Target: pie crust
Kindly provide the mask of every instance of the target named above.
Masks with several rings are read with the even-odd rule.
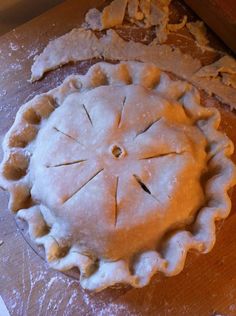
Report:
[[[201,106],[199,92],[187,82],[172,80],[152,64],[133,62],[121,63],[114,65],[105,62],[94,64],[85,75],[73,75],[68,77],[61,86],[34,98],[19,109],[14,123],[3,141],[4,157],[0,167],[0,185],[10,192],[9,208],[28,223],[30,236],[36,244],[44,246],[46,259],[52,268],[64,271],[76,267],[80,270],[81,287],[97,291],[119,283],[126,283],[138,288],[146,285],[157,271],[169,276],[179,273],[183,268],[188,250],[193,249],[205,253],[211,250],[215,241],[215,221],[227,217],[230,211],[231,203],[227,193],[236,181],[235,167],[229,158],[233,151],[233,143],[222,133],[217,131],[220,121],[219,111]]]

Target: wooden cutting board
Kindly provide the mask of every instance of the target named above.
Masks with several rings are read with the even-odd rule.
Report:
[[[211,253],[204,255],[189,253],[184,271],[176,277],[167,278],[157,275],[148,286],[142,289],[134,289],[127,287],[117,290],[111,288],[100,293],[90,293],[81,289],[78,280],[50,269],[44,261],[26,242],[16,224],[13,216],[7,209],[8,194],[0,190],[0,240],[4,241],[0,248],[0,293],[9,311],[12,316],[35,315],[39,316],[70,315],[160,315],[236,315],[236,237],[235,233],[236,223],[236,194],[232,195],[233,205],[231,215],[225,222],[218,225],[217,234],[217,242]],[[0,138],[2,138],[13,122],[15,114],[20,106],[36,94],[46,91],[62,82],[67,75],[74,72],[83,73],[90,63],[86,62],[69,65],[48,74],[42,81],[32,84],[27,81],[30,77],[30,68],[34,55],[40,52],[49,40],[59,36],[80,25],[83,20],[84,13],[91,7],[102,5],[104,1],[89,0],[85,1],[70,0],[0,38]],[[221,127],[236,144],[236,116],[225,107],[221,107],[215,99],[204,96],[204,102],[208,105],[214,105],[221,109],[222,121]],[[207,53],[203,54],[197,47],[193,45],[193,41],[181,42],[177,35],[172,35],[168,39],[169,43],[180,43],[182,50],[197,56],[206,64],[217,58],[217,54]],[[189,11],[174,0],[172,19],[178,21],[178,15]],[[236,154],[233,159],[236,163]],[[214,45],[218,45],[216,40]]]

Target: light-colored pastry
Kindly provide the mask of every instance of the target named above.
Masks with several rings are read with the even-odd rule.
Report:
[[[207,30],[205,26],[203,21],[197,20],[198,21],[186,23],[186,26],[189,31],[195,39],[197,44],[203,49],[209,44],[209,41],[207,37]]]
[[[206,77],[199,76],[205,67],[201,67],[201,63],[198,59],[194,58],[187,54],[183,54],[179,48],[164,44],[159,46],[152,42],[149,46],[144,44],[130,40],[128,42],[124,40],[112,29],[107,30],[106,34],[99,39],[91,30],[78,29],[74,29],[64,35],[53,40],[44,48],[43,52],[36,57],[31,69],[31,82],[38,80],[43,76],[45,72],[55,69],[70,62],[75,62],[95,58],[99,58],[107,60],[124,61],[138,61],[146,63],[152,61],[156,66],[164,71],[168,71],[190,82],[195,86],[205,91],[210,95],[214,94],[220,101],[229,105],[232,109],[236,109],[236,90],[234,87],[234,74],[230,74],[230,78],[223,78],[222,81],[217,78],[211,78],[207,75]],[[226,73],[221,73],[225,76]]]
[[[195,249],[202,252],[209,252],[215,243],[215,221],[226,217],[229,213],[231,204],[227,192],[235,182],[236,176],[234,164],[228,158],[233,152],[232,142],[223,134],[217,131],[221,117],[216,109],[201,107],[199,92],[185,81],[174,81],[152,64],[128,62],[116,64],[99,63],[91,67],[86,76],[75,75],[68,77],[61,86],[37,97],[21,107],[12,126],[3,142],[4,156],[0,172],[1,185],[10,192],[9,208],[28,223],[30,236],[39,245],[43,245],[50,266],[59,270],[66,270],[77,266],[81,274],[81,284],[84,288],[97,291],[119,283],[126,283],[136,287],[143,287],[158,270],[169,276],[179,273],[183,268],[188,249]]]
[[[209,65],[202,67],[196,74],[197,77],[202,78],[207,78],[210,80],[222,82],[224,85],[233,87],[236,92],[236,61],[233,57],[226,55],[221,58],[215,62]]]

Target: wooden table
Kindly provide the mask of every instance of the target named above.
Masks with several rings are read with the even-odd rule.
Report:
[[[6,192],[0,191],[0,240],[4,241],[0,248],[0,294],[4,300],[12,316],[21,316],[92,315],[186,315],[236,315],[236,236],[235,232],[236,224],[236,194],[232,196],[233,204],[231,215],[225,222],[218,225],[217,242],[212,252],[206,255],[189,254],[184,271],[176,277],[167,278],[157,275],[147,287],[140,289],[123,288],[118,290],[109,289],[97,294],[92,294],[81,289],[78,281],[59,272],[49,269],[47,265],[26,242],[16,225],[14,217],[7,209],[8,196]],[[61,82],[70,73],[78,71],[84,73],[84,63],[79,63],[61,68],[48,74],[42,81],[32,84],[26,81],[30,78],[30,68],[34,55],[41,51],[48,41],[64,33],[81,24],[85,12],[91,7],[101,5],[104,1],[87,0],[87,1],[70,0],[0,38],[0,135],[1,139],[13,122],[15,114],[20,106],[36,94],[48,90]],[[236,142],[236,116],[226,108],[221,108],[222,118],[222,129]],[[211,98],[205,98],[206,103],[219,106],[218,102]],[[209,54],[201,57],[203,61],[216,58]],[[190,44],[185,50],[190,50]],[[197,54],[195,49],[191,54]],[[184,10],[181,6],[177,10]]]

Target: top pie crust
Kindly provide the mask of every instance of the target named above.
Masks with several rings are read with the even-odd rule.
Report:
[[[187,82],[172,80],[152,64],[128,62],[115,65],[99,63],[91,67],[86,75],[73,75],[68,77],[61,86],[35,98],[20,108],[13,125],[5,137],[3,144],[4,158],[1,166],[0,185],[10,192],[9,208],[17,213],[18,217],[27,221],[31,238],[39,245],[44,245],[47,260],[52,268],[64,271],[78,266],[81,274],[81,286],[91,290],[100,290],[117,283],[127,283],[137,288],[147,284],[154,273],[159,271],[169,276],[179,273],[183,268],[188,249],[195,249],[202,252],[210,251],[215,241],[215,220],[225,218],[229,213],[231,204],[227,192],[235,182],[236,176],[234,164],[227,158],[233,153],[233,144],[225,135],[217,131],[221,119],[217,109],[201,107],[199,92]]]

